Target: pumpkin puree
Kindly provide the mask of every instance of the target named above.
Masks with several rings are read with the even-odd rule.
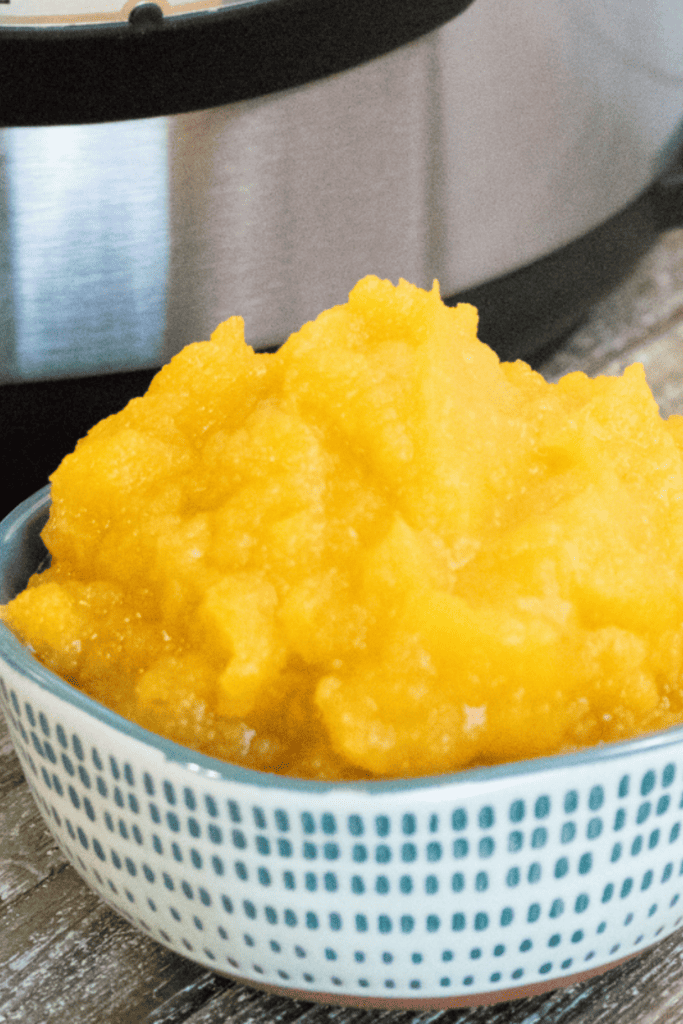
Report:
[[[330,309],[302,327],[276,354],[257,354],[244,342],[242,321],[235,316],[219,326],[209,341],[189,345],[156,375],[146,395],[95,426],[53,474],[51,515],[43,533],[53,564],[2,610],[3,619],[45,665],[114,710],[184,745],[260,770],[321,779],[418,776],[566,751],[666,727],[683,719],[683,416],[662,420],[639,364],[619,376],[593,379],[576,372],[551,385],[522,362],[504,363],[478,339],[476,309],[443,305],[436,282],[431,291],[368,277],[356,284],[347,304]]]

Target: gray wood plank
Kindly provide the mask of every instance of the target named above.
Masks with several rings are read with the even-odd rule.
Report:
[[[550,379],[554,379],[578,368],[592,376],[603,371],[606,364],[640,345],[646,346],[658,335],[665,334],[681,322],[683,314],[683,228],[677,228],[663,234],[655,245],[641,260],[630,276],[593,309],[587,322],[539,368]]]
[[[184,1024],[191,1015],[196,1012],[214,997],[228,988],[235,988],[237,983],[208,972],[201,975],[173,995],[161,1005],[151,1012],[145,1020],[143,1024]]]
[[[9,906],[0,918],[0,1021],[9,1024],[46,1024],[47,1020],[72,1021],[76,1024],[142,1024],[153,1011],[207,972],[172,953],[130,927],[85,886],[70,866],[33,887],[32,891]]]
[[[32,889],[45,879],[63,868],[68,862],[46,827],[25,781],[5,794],[0,803],[0,834],[2,841],[0,848],[0,915],[7,905]]]
[[[21,784],[24,780],[22,769],[14,750],[3,714],[0,710],[0,800],[15,786]]]
[[[374,1019],[378,1011],[364,1011],[351,1008],[329,1007],[261,992],[235,983],[213,997],[198,1011],[190,1015],[183,1024],[292,1024],[305,1021],[315,1024],[320,1024],[335,1021],[351,1024],[357,1021]],[[390,1020],[400,1022],[400,1016],[391,1013]],[[153,1017],[147,1024],[158,1024]],[[410,1014],[411,1021],[415,1014]]]

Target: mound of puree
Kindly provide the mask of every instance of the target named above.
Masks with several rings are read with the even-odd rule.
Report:
[[[220,325],[209,341],[189,345],[157,374],[146,395],[94,427],[52,476],[52,510],[43,534],[53,564],[2,610],[3,619],[45,665],[122,715],[190,747],[261,770],[322,779],[416,776],[567,751],[683,722],[683,416],[662,420],[639,364],[617,377],[589,378],[577,372],[552,385],[522,362],[504,363],[476,337],[477,310],[443,305],[436,283],[430,292],[368,276],[353,289],[346,305],[333,307],[295,333],[276,354],[257,354],[243,341],[243,322],[237,316]]]

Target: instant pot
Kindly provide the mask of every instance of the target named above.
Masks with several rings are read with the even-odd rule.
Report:
[[[683,222],[683,18],[679,0],[367,0],[0,0],[0,382],[3,438],[23,495],[35,490],[84,429],[146,386],[152,371],[188,342],[207,337],[218,322],[235,313],[245,317],[247,338],[256,348],[272,348],[323,308],[344,301],[353,283],[368,272],[429,287],[435,277],[448,301],[473,300],[481,310],[481,336],[506,357],[535,358],[577,324],[596,299],[617,283],[664,228]]]

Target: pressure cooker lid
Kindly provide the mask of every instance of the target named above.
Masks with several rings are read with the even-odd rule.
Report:
[[[311,81],[378,57],[440,26],[468,7],[473,0],[159,0],[0,0],[0,126],[37,125],[98,122],[177,113],[254,97]]]

